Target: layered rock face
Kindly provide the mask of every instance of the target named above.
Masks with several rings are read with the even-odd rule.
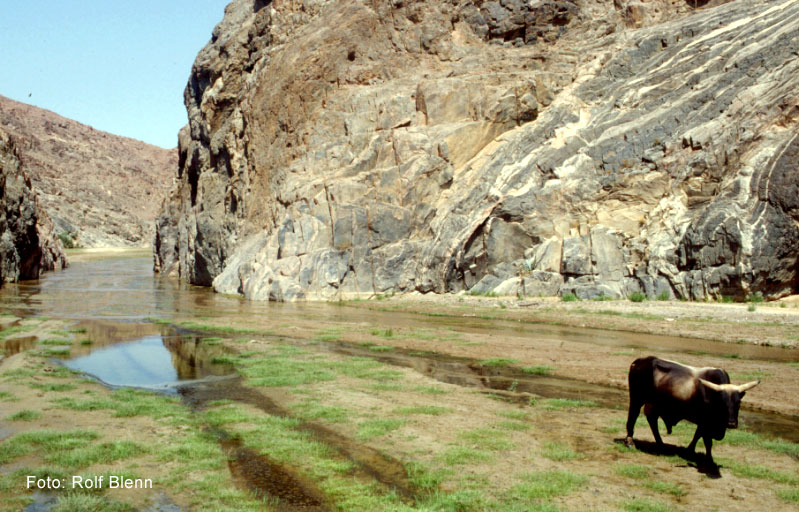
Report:
[[[177,161],[177,152],[97,130],[49,111],[14,101],[0,95],[0,128],[15,137],[18,152],[38,194],[43,207],[53,219],[56,232],[72,239],[76,245],[86,247],[120,247],[151,246],[154,236],[154,219],[172,182]]]
[[[758,292],[774,297],[797,292],[799,276],[799,140],[796,133],[799,114],[799,3],[787,0],[734,2],[693,11],[691,2],[558,1],[526,2],[344,0],[292,2],[242,1],[231,2],[209,45],[197,57],[185,96],[190,122],[180,135],[179,181],[157,221],[156,268],[195,283],[261,300],[325,299],[390,291],[453,292],[464,290],[530,295],[625,296],[633,292],[693,298],[721,295],[739,297]]]
[[[47,215],[39,206],[29,178],[21,170],[15,142],[5,133],[0,130],[0,284],[7,282],[15,282],[22,279],[37,279],[42,271],[61,269],[66,266],[66,259],[60,242],[53,232],[53,224]]]

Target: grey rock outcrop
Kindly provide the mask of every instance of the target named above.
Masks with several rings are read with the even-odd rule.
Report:
[[[797,292],[799,244],[797,137],[799,114],[799,3],[785,0],[736,2],[697,11],[667,2],[467,2],[311,1],[300,8],[241,0],[232,3],[208,46],[198,56],[185,94],[190,123],[180,135],[180,178],[157,223],[156,268],[196,283],[259,300],[323,299],[396,290],[444,293],[464,290],[528,295],[574,293],[581,297],[626,296],[633,292],[693,298],[722,295],[740,297],[759,292],[774,297]]]
[[[66,259],[60,242],[53,232],[53,224],[45,212],[40,208],[29,178],[22,172],[14,141],[5,133],[0,130],[0,284],[27,279],[37,279],[42,271],[61,269],[66,266]]]

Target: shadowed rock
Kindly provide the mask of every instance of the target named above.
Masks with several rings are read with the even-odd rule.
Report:
[[[60,242],[53,232],[52,223],[46,213],[40,208],[29,179],[22,171],[15,143],[6,133],[0,131],[0,284],[27,279],[38,279],[41,272],[63,268],[68,264]]]

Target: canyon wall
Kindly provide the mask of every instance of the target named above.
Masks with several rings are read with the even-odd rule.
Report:
[[[179,134],[179,177],[156,222],[155,269],[216,290],[259,300],[331,299],[396,291],[445,292],[469,291],[531,296],[573,293],[583,298],[627,296],[632,293],[695,299],[724,296],[742,298],[754,293],[777,297],[798,292],[799,248],[799,2],[783,0],[730,2],[723,4],[665,1],[563,1],[235,0],[196,61],[184,96],[190,122]]]
[[[21,168],[15,141],[7,134],[0,130],[0,283],[13,282],[23,279],[37,279],[42,271],[62,269],[66,266],[66,259],[60,242],[54,233],[52,221],[40,207],[30,181]]]
[[[172,183],[177,165],[177,152],[150,145],[140,141],[103,132],[45,110],[0,96],[0,128],[14,136],[20,159],[38,194],[40,203],[53,220],[56,232],[67,242],[82,247],[127,247],[150,246],[154,238],[154,219]]]

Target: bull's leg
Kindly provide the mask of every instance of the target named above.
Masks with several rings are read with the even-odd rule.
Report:
[[[627,435],[625,442],[626,446],[631,448],[634,446],[633,441],[633,435],[635,424],[640,413],[640,410],[643,404],[635,400],[631,396],[626,427]]]
[[[703,439],[706,449],[706,455],[707,463],[712,467],[717,466],[713,460],[711,452],[712,446],[712,438],[708,435],[704,435]]]
[[[697,444],[700,437],[702,437],[702,432],[701,427],[697,426],[696,431],[692,440],[688,446],[687,449],[689,453],[694,453]],[[707,438],[705,438],[705,443],[707,447]]]
[[[658,424],[658,415],[654,408],[647,405],[644,410],[647,419],[657,444],[662,446],[663,442],[659,433]]]

